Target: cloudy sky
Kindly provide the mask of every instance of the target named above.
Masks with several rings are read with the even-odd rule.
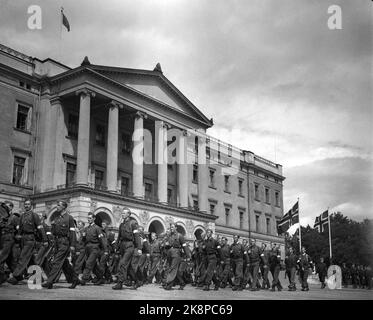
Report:
[[[157,62],[161,63],[164,74],[208,117],[213,117],[215,125],[209,130],[209,134],[283,165],[283,172],[286,177],[284,188],[284,206],[287,211],[300,197],[301,219],[302,225],[313,224],[314,217],[329,207],[359,221],[366,217],[373,218],[373,165],[372,149],[373,145],[372,74],[372,2],[365,0],[346,1],[328,0],[256,1],[236,0],[189,0],[47,1],[26,1],[0,0],[0,42],[26,54],[44,59],[50,57],[72,67],[79,66],[85,55],[95,64],[145,69],[153,69]],[[29,5],[39,5],[42,9],[42,30],[27,29],[28,9]],[[329,18],[328,7],[335,4],[342,8],[342,30],[329,30],[327,23]],[[59,6],[63,6],[72,30],[68,33],[64,28],[60,37]]]

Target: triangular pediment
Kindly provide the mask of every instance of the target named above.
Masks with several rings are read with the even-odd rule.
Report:
[[[184,96],[172,83],[159,72],[143,70],[119,68],[89,65],[89,67],[104,76],[133,89],[144,95],[164,104],[179,112],[186,114],[203,122],[206,123],[206,127],[210,127],[212,125],[211,121]]]

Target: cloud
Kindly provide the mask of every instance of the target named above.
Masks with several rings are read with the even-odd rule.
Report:
[[[86,54],[94,64],[146,69],[153,69],[157,62],[161,63],[164,74],[206,115],[214,118],[215,126],[208,131],[211,135],[283,165],[286,178],[284,192],[288,206],[299,196],[308,215],[317,213],[328,205],[340,206],[356,217],[369,213],[370,191],[373,136],[372,80],[371,75],[372,38],[371,3],[365,0],[336,0],[332,2],[342,7],[342,30],[328,30],[327,25],[329,3],[321,1],[296,0],[272,1],[217,0],[213,2],[207,0],[189,1],[185,0],[159,1],[152,0],[78,1],[3,0],[0,15],[0,42],[26,54],[44,59],[50,57],[73,67],[78,66]],[[32,30],[27,29],[27,7],[32,4],[41,5],[43,12],[43,30]],[[71,26],[71,33],[63,29],[60,38],[59,7],[62,2]],[[366,167],[367,171],[361,172],[359,165]],[[320,195],[319,186],[324,191]],[[348,173],[344,164],[349,166]]]
[[[317,161],[296,167],[285,169],[285,173],[288,177],[284,183],[284,207],[288,208],[293,205],[294,199],[300,197],[300,207],[301,217],[309,220],[302,220],[302,225],[313,222],[316,216],[320,214],[329,207],[331,212],[340,211],[349,217],[357,220],[361,220],[366,217],[373,218],[373,178],[371,174],[373,167],[373,160],[354,157],[347,157],[343,158],[331,158]]]

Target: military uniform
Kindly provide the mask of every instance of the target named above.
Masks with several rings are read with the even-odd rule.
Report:
[[[316,273],[318,273],[320,282],[321,282],[321,287],[322,289],[325,288],[325,278],[327,275],[327,267],[325,263],[323,262],[319,262],[316,267]]]
[[[41,286],[48,288],[52,288],[53,284],[58,278],[62,270],[67,278],[69,277],[74,282],[78,280],[77,274],[74,271],[68,260],[69,253],[71,247],[75,248],[76,244],[76,236],[75,229],[74,220],[66,210],[61,211],[52,223],[51,232],[54,237],[55,249],[53,256],[53,260],[51,264],[51,270],[49,274],[46,282]]]
[[[275,287],[277,287],[279,292],[282,290],[282,286],[279,279],[279,275],[281,267],[281,258],[280,253],[278,249],[271,249],[269,258],[270,270],[273,278],[272,285],[272,291],[275,291]]]
[[[261,257],[260,263],[260,267],[262,278],[262,289],[269,289],[270,287],[270,283],[268,278],[269,266],[269,251],[264,249],[261,249],[260,259]]]
[[[242,286],[241,285],[243,278],[243,266],[244,250],[245,252],[243,245],[237,242],[238,243],[233,243],[230,248],[231,258],[232,267],[234,276],[234,285],[232,289],[235,290],[242,290]]]
[[[261,252],[259,247],[255,245],[251,245],[248,249],[247,254],[248,254],[249,266],[249,270],[251,277],[252,280],[251,285],[251,289],[252,291],[257,290],[258,278],[259,269],[260,259]]]
[[[308,254],[306,253],[302,253],[298,259],[299,267],[301,281],[302,291],[309,291],[308,283],[307,281],[309,273],[310,263],[310,259]]]
[[[148,276],[148,283],[152,283],[154,277],[156,278],[156,282],[160,282],[160,276],[161,254],[161,243],[159,239],[155,239],[154,241],[150,243],[150,264]]]
[[[203,247],[207,258],[207,267],[205,272],[202,277],[201,281],[203,281],[205,286],[203,290],[208,291],[211,281],[213,281],[215,285],[215,290],[219,289],[219,282],[217,274],[217,268],[218,254],[220,257],[220,251],[221,247],[217,241],[211,237],[205,239],[203,243]]]
[[[107,248],[107,241],[103,234],[102,229],[94,223],[90,223],[84,230],[82,236],[83,236],[83,240],[85,244],[85,255],[86,259],[85,262],[85,266],[82,277],[81,284],[84,284],[90,280],[90,276],[97,262],[100,252],[100,243],[103,249],[106,254],[108,253]],[[98,280],[102,280],[103,275],[101,270],[97,269]]]
[[[170,290],[176,277],[178,277],[179,283],[182,288],[185,284],[183,279],[178,272],[179,267],[181,262],[181,250],[184,250],[188,258],[190,258],[190,254],[189,249],[182,235],[176,231],[175,233],[171,233],[167,238],[167,242],[169,243],[170,248],[168,253],[169,261],[169,266],[166,279],[166,284],[164,288],[167,290]]]
[[[26,269],[34,251],[36,241],[35,237],[38,233],[43,242],[47,242],[47,240],[43,226],[38,215],[31,210],[24,212],[21,216],[19,220],[19,224],[17,227],[19,233],[22,237],[21,251],[19,260],[17,265],[13,273],[13,277],[11,280],[11,284],[16,284],[22,277],[23,273]]]
[[[227,284],[228,278],[230,274],[231,265],[230,254],[230,247],[228,244],[224,244],[226,245],[221,246],[220,253],[220,261],[219,274],[220,286],[221,288],[225,288]]]
[[[135,219],[128,217],[120,224],[119,228],[119,232],[116,244],[116,247],[119,248],[121,257],[119,262],[118,269],[118,284],[112,289],[121,289],[122,285],[127,279],[128,272],[134,252],[134,250],[141,250],[141,242],[138,229],[138,225]]]
[[[85,252],[85,244],[83,238],[83,234],[84,228],[80,229],[82,230],[77,230],[76,233],[76,243],[75,254],[73,255],[72,264],[76,275],[80,275],[83,271],[83,267],[86,259]]]
[[[136,276],[137,276],[139,283],[139,285],[142,285],[147,279],[147,268],[148,262],[150,258],[150,246],[148,240],[144,234],[140,234],[141,241],[142,253],[139,257]]]
[[[53,243],[53,237],[51,231],[51,227],[49,226],[44,222],[43,221],[43,226],[45,231],[48,243],[48,245],[40,244],[40,245],[35,257],[35,263],[41,267],[45,272],[48,275],[50,271],[50,267],[47,262],[47,257],[48,255],[51,251]]]
[[[286,275],[287,275],[289,282],[289,287],[288,285],[289,291],[296,291],[295,277],[297,265],[297,256],[293,253],[289,253],[285,258]]]
[[[5,263],[7,263],[8,267],[13,271],[12,267],[14,267],[12,254],[15,241],[15,235],[17,230],[17,226],[19,223],[19,216],[15,214],[10,214],[6,219],[6,215],[2,216],[1,235],[0,241],[2,249],[0,251],[0,284],[5,281]]]

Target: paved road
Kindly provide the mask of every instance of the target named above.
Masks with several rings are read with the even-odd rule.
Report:
[[[75,290],[68,289],[69,284],[65,282],[55,284],[55,289],[36,289],[32,290],[28,288],[26,281],[14,286],[6,283],[0,286],[0,299],[8,300],[11,299],[30,299],[37,300],[42,299],[59,300],[63,299],[70,300],[78,300],[85,299],[94,300],[98,299],[111,300],[184,300],[192,299],[197,300],[225,300],[229,299],[236,300],[252,300],[256,299],[269,300],[275,299],[288,300],[303,300],[308,299],[335,300],[354,299],[365,300],[373,300],[373,290],[355,289],[350,288],[339,290],[320,289],[319,285],[310,285],[310,291],[306,292],[299,291],[293,292],[289,292],[285,290],[281,292],[272,292],[265,290],[254,292],[246,290],[239,292],[235,292],[228,288],[206,292],[189,285],[182,291],[178,290],[166,291],[156,284],[146,285],[136,290],[124,289],[120,291],[115,291],[111,289],[112,285],[95,286],[90,284],[83,287],[79,285]]]

